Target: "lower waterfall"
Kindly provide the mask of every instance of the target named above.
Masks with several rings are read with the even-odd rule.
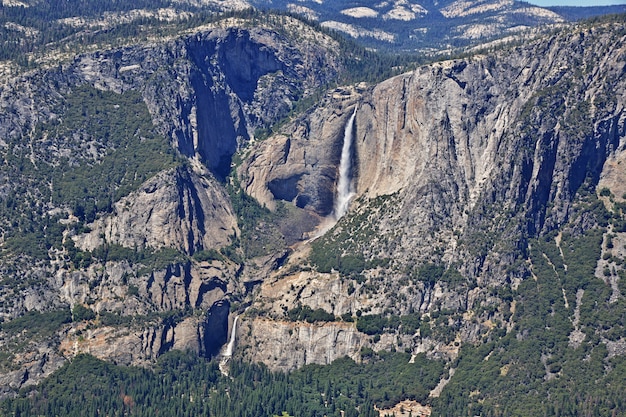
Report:
[[[229,341],[225,348],[221,354],[221,358],[219,366],[220,371],[224,376],[228,375],[228,369],[226,366],[228,362],[232,356],[236,339],[236,329],[238,318],[240,316],[235,316],[232,327]]]

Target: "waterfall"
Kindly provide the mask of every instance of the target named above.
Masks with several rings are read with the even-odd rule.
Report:
[[[236,336],[236,327],[238,319],[237,315],[234,319],[230,337],[228,344],[224,353],[223,356],[228,358],[232,357],[235,342]]]
[[[337,193],[333,215],[336,220],[340,219],[347,211],[351,199],[354,195],[354,188],[352,178],[352,147],[354,122],[357,110],[356,105],[354,111],[347,124],[344,131],[344,136],[341,156],[339,168],[339,179],[337,185]]]
[[[225,349],[222,351],[219,366],[220,371],[223,375],[228,376],[228,369],[227,365],[233,354],[234,347],[236,338],[236,329],[238,318],[240,316],[235,316],[232,327],[229,341]]]

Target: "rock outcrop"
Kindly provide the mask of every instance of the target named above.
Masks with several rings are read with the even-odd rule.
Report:
[[[429,52],[433,50],[467,46],[477,42],[517,35],[542,25],[558,24],[566,21],[564,10],[553,10],[511,0],[482,0],[478,1],[456,0],[443,0],[361,1],[357,3],[344,0],[336,0],[330,8],[326,2],[320,1],[307,2],[303,5],[262,0],[251,0],[251,4],[263,7],[274,7],[283,8],[320,22],[323,27],[342,32],[365,43],[386,49],[397,48],[398,52],[408,50]],[[586,12],[590,14],[596,11],[589,7]]]
[[[346,355],[359,360],[361,351],[402,349],[447,361],[454,359],[464,344],[476,344],[516,329],[512,292],[533,275],[530,240],[550,236],[572,220],[572,234],[582,234],[602,221],[596,212],[572,218],[584,196],[594,195],[598,184],[608,188],[605,205],[624,202],[619,163],[625,160],[626,42],[622,23],[578,27],[507,50],[428,65],[377,84],[336,88],[303,113],[287,117],[297,101],[310,97],[342,72],[336,41],[295,19],[276,15],[257,28],[251,21],[227,19],[170,39],[84,55],[4,81],[0,94],[0,147],[6,168],[0,171],[2,271],[0,347],[10,353],[2,357],[0,385],[14,389],[39,381],[76,353],[86,352],[122,364],[149,364],[170,349],[190,350],[207,357],[216,356],[228,337],[231,310],[240,314],[236,356],[267,363],[273,369],[290,370],[309,363],[327,363]],[[133,92],[148,109],[154,125],[178,152],[174,162],[113,202],[110,194],[89,219],[55,190],[58,166],[92,167],[117,149],[83,129],[55,136],[44,130],[64,124],[66,98],[82,84],[113,94]],[[355,109],[353,171],[356,195],[348,214],[316,229],[332,213],[344,130]],[[618,251],[612,251],[596,268],[612,287],[611,302],[620,300]],[[398,320],[367,329],[363,317]],[[607,339],[611,354],[619,355],[624,341]],[[237,186],[277,213],[272,215],[242,194]],[[29,332],[31,325],[45,323],[38,338]],[[575,306],[583,315],[586,301],[582,294]],[[235,152],[243,149],[240,165],[234,163]],[[145,140],[141,128],[132,139]]]
[[[521,216],[523,231],[531,235],[564,222],[574,193],[589,176],[597,182],[607,157],[620,151],[625,128],[623,109],[624,88],[619,77],[623,60],[619,39],[612,39],[608,33],[569,32],[550,42],[543,41],[494,56],[482,56],[430,65],[388,80],[361,94],[356,120],[356,174],[357,194],[364,201],[395,194],[395,211],[377,226],[383,233],[396,229],[402,236],[402,246],[415,255],[415,250],[433,244],[424,232],[444,233],[445,247],[457,247],[456,239],[451,233],[472,233],[481,222],[487,206],[496,206]],[[315,148],[337,161],[339,151],[337,140],[350,112],[340,110],[341,119],[327,113],[329,109],[353,106],[354,98],[346,103],[341,100],[331,101],[255,149],[244,171],[247,190],[265,204],[272,206],[272,198],[295,201],[312,199],[305,189],[326,189],[327,180],[337,177],[315,163]],[[570,62],[574,49],[579,62],[594,62],[595,66],[588,65],[583,73]],[[611,106],[598,107],[592,103],[600,97],[613,97]],[[564,120],[578,118],[579,128],[565,127]],[[552,203],[556,206],[547,217],[545,208]]]
[[[310,31],[297,21],[285,19],[285,25],[295,25],[294,31],[303,30],[303,35],[310,41],[300,43],[297,48],[272,30],[259,27],[243,28],[233,27],[237,22],[222,22],[221,27],[195,34],[177,42],[168,52],[166,63],[160,55],[154,63],[154,77],[147,82],[144,95],[156,122],[174,139],[176,148],[185,156],[201,160],[216,176],[223,178],[230,172],[232,155],[253,137],[256,130],[266,128],[287,114],[296,101],[312,93],[314,89],[336,77],[340,69],[337,57],[332,54],[333,41],[328,38],[314,38]],[[132,65],[142,57],[133,56],[123,65]],[[170,70],[160,70],[168,63],[172,64]],[[164,102],[160,97],[175,97]],[[184,73],[186,78],[179,78]]]
[[[251,321],[246,321],[246,326],[241,328],[244,333],[248,327],[251,336],[246,337],[244,344],[238,345],[238,350],[249,359],[256,362],[263,362],[273,369],[284,371],[296,369],[307,364],[328,364],[337,359],[348,355],[357,361],[359,357],[359,352],[364,343],[366,337],[350,325],[294,323],[257,318]],[[282,354],[288,350],[289,354]]]
[[[230,206],[229,198],[223,188],[212,178],[198,175],[183,167],[163,172],[148,181],[137,191],[115,203],[112,213],[97,220],[93,225],[90,233],[75,237],[79,246],[86,250],[93,250],[107,243],[140,250],[148,248],[156,249],[165,247],[173,248],[190,255],[198,251],[211,248],[217,248],[228,245],[232,236],[237,234],[237,222]]]
[[[338,168],[345,126],[356,104],[359,89],[345,88],[330,93],[316,110],[296,120],[288,134],[276,136],[259,144],[240,169],[244,189],[261,203],[273,209],[277,200],[287,201],[300,208],[310,210],[321,216],[327,216],[332,212],[338,175]]]
[[[313,272],[292,273],[300,268],[297,260],[285,266],[290,274],[276,274],[269,280],[275,289],[263,287],[257,305],[287,333],[293,349],[281,345],[282,357],[302,357],[301,348],[309,342],[308,332],[301,343],[293,339],[310,324],[283,324],[284,312],[303,304],[338,316],[358,312],[408,314],[449,310],[464,314],[505,303],[488,289],[515,286],[530,275],[526,262],[529,238],[538,237],[570,222],[577,196],[586,187],[595,188],[601,178],[608,185],[624,152],[626,136],[626,86],[623,75],[625,46],[623,34],[615,36],[613,23],[600,28],[581,28],[494,54],[432,64],[393,78],[351,96],[349,100],[330,99],[254,149],[242,174],[250,193],[271,207],[273,198],[297,202],[315,182],[319,190],[335,179],[307,160],[316,148],[338,160],[337,137],[354,105],[358,106],[355,124],[356,199],[349,214],[314,244],[323,258],[365,257],[357,276],[341,273],[339,277]],[[492,325],[487,316],[448,323],[459,343],[475,343]],[[442,265],[453,275],[436,283],[412,282],[420,264]],[[255,327],[268,328],[267,322],[251,318],[249,343],[261,351],[272,350],[277,342],[262,338]],[[428,352],[454,357],[454,345],[432,341]],[[402,344],[418,351],[428,339],[417,335]],[[281,369],[299,365],[301,360],[287,364],[266,355],[266,361]],[[348,325],[340,322],[318,326],[331,334]],[[325,353],[313,357],[309,351],[306,362],[327,363]],[[373,341],[360,339],[359,345],[375,345]],[[245,352],[246,356],[257,359],[260,354]],[[580,229],[592,227],[589,219]],[[606,160],[612,161],[603,175]]]
[[[1,197],[36,209],[29,221],[38,216],[55,216],[52,225],[61,228],[57,241],[43,248],[34,267],[16,255],[2,265],[1,316],[7,322],[37,313],[50,322],[50,336],[11,351],[27,334],[0,328],[0,347],[10,350],[2,369],[10,370],[2,380],[3,387],[17,388],[34,383],[61,366],[65,359],[83,351],[120,364],[148,364],[170,349],[190,350],[207,357],[216,355],[227,338],[231,298],[240,301],[252,284],[237,281],[242,269],[238,243],[240,229],[224,181],[230,172],[232,156],[262,131],[286,116],[295,104],[338,76],[342,65],[336,51],[337,41],[288,16],[268,16],[262,24],[243,19],[226,19],[185,32],[180,35],[79,56],[2,81],[0,88],[0,149],[11,162],[2,173]],[[41,132],[66,119],[67,98],[83,86],[92,97],[99,90],[114,100],[130,92],[147,106],[156,132],[131,131],[142,142],[145,135],[163,134],[178,152],[174,162],[103,209],[96,208],[93,222],[75,208],[84,206],[49,197],[56,185],[50,176],[61,164],[76,167],[96,165],[117,150],[108,139],[85,131],[93,123],[84,110],[66,125],[78,128],[58,136]],[[36,171],[35,175],[26,174],[14,162],[26,148],[31,149],[26,163]],[[2,217],[2,245],[13,220]],[[69,312],[77,306],[86,315],[70,318]],[[15,277],[22,273],[27,277],[21,282]],[[115,162],[124,165],[126,157]]]

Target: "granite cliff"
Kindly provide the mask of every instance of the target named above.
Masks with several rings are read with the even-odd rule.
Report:
[[[301,305],[326,311],[337,317],[353,317],[356,313],[436,315],[438,311],[456,311],[454,330],[446,340],[397,333],[397,339],[350,338],[349,348],[338,355],[352,354],[365,344],[376,349],[388,349],[399,344],[416,352],[423,351],[455,357],[460,343],[475,343],[484,335],[486,323],[498,319],[510,328],[507,301],[497,296],[497,288],[515,288],[532,274],[530,240],[570,226],[572,222],[580,234],[598,221],[590,213],[580,217],[578,193],[598,185],[608,174],[606,161],[621,161],[625,128],[623,71],[624,65],[623,35],[618,26],[574,30],[493,54],[431,64],[366,89],[338,90],[326,97],[322,104],[255,148],[241,172],[248,191],[260,201],[271,206],[277,198],[294,203],[327,201],[332,197],[338,171],[316,160],[320,153],[338,161],[343,130],[354,107],[356,107],[354,168],[357,193],[350,212],[322,237],[297,249],[303,253],[313,248],[313,272],[301,268],[302,258],[298,256],[264,283],[256,301],[266,313],[251,323],[250,358],[262,359],[281,369],[291,369],[304,361],[328,363],[328,355],[315,355],[316,340],[336,339],[346,323],[319,326],[315,332],[292,329],[293,323],[284,322],[284,312]],[[288,328],[294,353],[271,357],[264,356],[281,338],[268,331],[266,314],[278,321],[274,329]],[[420,265],[441,265],[436,282],[420,279]],[[619,181],[611,181],[612,201],[623,202]],[[328,214],[329,202],[320,209],[314,202],[309,208],[319,214]],[[355,274],[348,261],[361,258]],[[319,263],[319,258],[335,260]]]
[[[8,354],[3,362],[2,390],[34,383],[61,365],[65,359],[83,351],[122,364],[149,363],[171,348],[195,351],[204,356],[214,356],[227,338],[229,306],[247,288],[238,282],[242,267],[237,245],[240,232],[225,182],[234,154],[253,140],[255,131],[264,130],[287,115],[298,100],[306,99],[320,87],[337,77],[342,65],[334,49],[335,41],[290,18],[275,16],[260,24],[236,18],[197,28],[174,38],[77,56],[52,68],[41,68],[5,80],[1,89],[2,109],[0,126],[5,167],[2,174],[3,215],[2,240],[7,257],[3,260],[2,345]],[[7,325],[22,317],[45,321],[52,311],[60,313],[58,327],[44,338],[31,338]],[[76,306],[81,314],[66,316]],[[20,341],[31,345],[13,348]],[[294,36],[308,41],[296,43]]]
[[[170,349],[188,350],[213,358],[226,342],[234,315],[239,315],[235,358],[266,363],[273,370],[291,370],[310,363],[327,364],[345,355],[364,362],[378,350],[402,350],[443,362],[448,373],[432,396],[451,394],[466,371],[464,349],[491,348],[479,362],[497,361],[500,374],[524,374],[531,363],[539,368],[538,380],[553,381],[577,351],[605,352],[605,362],[625,354],[623,325],[595,316],[623,312],[623,268],[626,242],[624,173],[626,36],[623,21],[616,19],[570,26],[527,42],[478,55],[426,65],[380,82],[328,87],[346,75],[346,52],[336,39],[290,17],[272,15],[247,19],[229,18],[174,35],[78,56],[8,78],[0,88],[0,143],[4,162],[0,182],[2,247],[0,303],[0,339],[3,395],[39,381],[82,351],[119,364],[149,365]],[[354,114],[350,171],[355,191],[349,211],[338,220],[333,215],[345,129]],[[507,357],[556,327],[561,337],[524,364]],[[533,323],[538,316],[559,323]]]

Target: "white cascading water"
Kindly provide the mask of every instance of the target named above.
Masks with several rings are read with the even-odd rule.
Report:
[[[237,315],[234,319],[230,337],[227,347],[223,355],[223,356],[228,357],[232,357],[236,336],[236,327],[238,319]]]
[[[221,355],[222,357],[220,361],[219,368],[222,374],[226,376],[228,375],[228,369],[226,366],[231,357],[232,357],[236,338],[236,328],[238,319],[238,315],[234,319],[229,341],[226,347],[223,351]]]
[[[354,111],[347,124],[344,131],[344,137],[340,162],[339,169],[339,179],[337,185],[337,193],[334,210],[334,215],[335,221],[339,219],[347,212],[350,201],[354,195],[354,189],[351,172],[352,170],[352,147],[354,122],[356,115],[357,109],[356,105]]]

